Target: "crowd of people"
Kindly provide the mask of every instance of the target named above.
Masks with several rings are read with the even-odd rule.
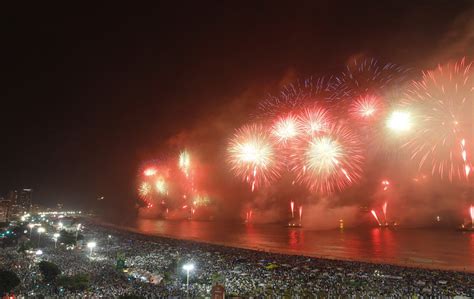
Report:
[[[51,240],[40,255],[26,255],[18,252],[13,248],[0,249],[0,268],[14,269],[22,282],[14,292],[21,296],[32,296],[36,295],[53,296],[86,297],[95,298],[102,297],[109,298],[129,294],[148,298],[155,297],[210,297],[211,287],[217,283],[223,285],[227,294],[244,297],[283,296],[293,297],[336,296],[350,295],[367,296],[450,296],[459,295],[474,297],[474,274],[470,273],[413,268],[361,262],[329,260],[248,250],[189,241],[146,236],[86,222],[82,229],[86,242],[92,240],[98,243],[92,251],[86,246],[72,250],[67,250],[59,245],[57,250]],[[72,275],[86,273],[90,276],[90,286],[85,290],[75,291],[59,288],[54,283],[46,284],[41,282],[41,276],[37,264],[39,260],[46,260],[57,264],[63,275]],[[189,286],[186,282],[186,274],[182,265],[191,263],[196,267],[189,272]],[[125,268],[117,266],[120,259],[125,260]]]

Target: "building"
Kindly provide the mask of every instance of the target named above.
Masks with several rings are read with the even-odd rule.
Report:
[[[16,204],[18,197],[18,192],[16,190],[12,190],[10,191],[9,191],[5,199],[8,200],[12,201],[10,202]]]
[[[17,199],[16,204],[21,207],[24,212],[29,212],[31,208],[32,204],[32,194],[33,190],[31,189],[22,189],[22,190],[18,192],[18,196]]]
[[[7,222],[10,220],[11,206],[11,201],[6,199],[0,198],[0,222]]]
[[[8,212],[9,220],[15,219],[19,219],[23,214],[31,212],[32,204],[32,195],[33,189],[23,189],[19,191],[13,190],[9,191],[5,199],[5,200],[9,201],[9,207]]]

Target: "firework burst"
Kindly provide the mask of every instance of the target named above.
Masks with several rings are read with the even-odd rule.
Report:
[[[282,117],[278,118],[272,127],[272,135],[274,136],[278,143],[282,143],[285,144],[289,141],[295,138],[299,135],[300,131],[299,125],[297,117],[293,114],[289,114]]]
[[[364,159],[358,137],[352,133],[349,129],[340,125],[331,124],[325,131],[318,135],[302,137],[296,145],[291,157],[292,161],[292,170],[295,172],[297,181],[306,184],[310,190],[320,193],[326,194],[337,190],[341,190],[351,185],[359,179],[362,171],[361,166]]]
[[[412,126],[411,114],[409,112],[403,111],[393,111],[389,116],[387,119],[386,124],[387,128],[396,133],[403,133],[410,130]]]
[[[383,110],[384,106],[382,101],[379,97],[371,95],[366,95],[364,96],[359,96],[355,101],[350,104],[349,111],[350,115],[354,117],[362,120],[369,121],[377,119]]]
[[[209,197],[206,195],[198,195],[200,194],[193,196],[193,200],[192,202],[195,207],[209,206],[207,205],[209,205],[211,201]]]
[[[153,167],[148,167],[150,168],[145,169],[143,173],[146,176],[153,176],[157,173],[157,169]]]
[[[152,189],[151,185],[147,182],[142,182],[139,187],[138,189],[138,193],[141,199],[142,198],[143,200],[147,200],[151,197],[152,193]]]
[[[368,95],[375,96],[381,96],[383,92],[404,83],[407,79],[410,70],[395,64],[390,63],[384,64],[373,58],[369,58],[365,59],[356,59],[347,65],[346,70],[336,79],[335,90],[339,97],[345,99],[355,99],[361,96],[364,97]]]
[[[168,191],[168,187],[166,182],[164,178],[160,177],[155,182],[155,187],[157,192],[162,195],[167,195]]]
[[[316,102],[328,103],[334,100],[334,80],[331,76],[330,78],[323,77],[315,79],[311,78],[303,81],[298,81],[283,88],[283,89],[277,96],[270,96],[259,104],[259,112],[258,117],[262,118],[275,117],[284,113],[292,113],[308,105],[314,104]]]
[[[190,173],[191,163],[191,158],[189,154],[186,150],[185,150],[180,153],[179,158],[178,164],[180,169],[184,173],[186,177],[188,177]]]
[[[305,134],[309,136],[314,136],[322,133],[323,132],[327,131],[329,127],[332,120],[329,115],[328,110],[322,108],[316,107],[311,108],[306,108],[301,111],[298,116],[299,127],[301,131]]]
[[[228,146],[228,159],[232,170],[236,176],[240,177],[245,181],[251,184],[253,190],[261,185],[265,185],[279,177],[279,165],[274,146],[269,135],[262,125],[246,125],[236,131]]]
[[[472,62],[467,63],[464,59],[454,64],[448,64],[431,71],[424,72],[421,81],[414,81],[404,96],[403,103],[415,111],[417,116],[416,123],[412,137],[406,145],[411,151],[412,159],[418,161],[420,169],[425,168],[431,168],[431,172],[451,181],[455,179],[465,179],[469,177],[472,166],[471,161],[473,150],[473,143],[474,82]]]

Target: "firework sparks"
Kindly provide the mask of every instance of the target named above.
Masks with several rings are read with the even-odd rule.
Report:
[[[157,169],[153,167],[152,167],[145,169],[143,173],[146,176],[153,176],[157,173]]]
[[[417,127],[411,139],[406,145],[411,151],[413,159],[419,161],[419,168],[427,167],[431,169],[432,174],[438,173],[442,177],[452,181],[456,178],[465,180],[469,177],[472,167],[470,160],[473,151],[472,142],[473,130],[474,82],[472,63],[466,63],[464,59],[454,64],[448,64],[431,71],[425,72],[421,80],[413,82],[404,95],[403,104],[412,109],[419,115],[417,119]]]
[[[252,210],[250,210],[246,212],[246,218],[245,222],[248,223],[250,223],[252,218]]]
[[[398,86],[405,82],[408,74],[411,71],[393,63],[382,63],[373,58],[367,58],[365,59],[356,59],[347,65],[346,70],[337,78],[337,82],[335,86],[336,93],[340,94],[340,98],[353,99],[361,95],[368,94],[377,94],[381,92]]]
[[[377,114],[379,114],[382,109],[382,104],[380,99],[375,96],[367,95],[365,96],[361,96],[350,105],[349,112],[352,115],[358,118],[365,120],[370,120],[374,119]]]
[[[297,176],[297,181],[305,183],[312,190],[321,193],[329,193],[336,190],[341,190],[355,182],[361,176],[361,166],[363,159],[359,139],[347,128],[337,125],[333,125],[325,132],[319,136],[312,136],[303,138],[295,147],[292,156],[293,170]]]
[[[209,205],[211,201],[209,197],[205,195],[196,195],[193,199],[193,205],[197,207],[203,206],[207,206]]]
[[[282,113],[292,113],[308,105],[313,104],[315,100],[329,103],[334,97],[333,87],[334,81],[332,77],[328,78],[321,77],[316,79],[311,78],[303,81],[298,81],[294,84],[289,85],[283,88],[279,95],[275,96],[270,96],[259,104],[260,117],[276,117]]]
[[[379,226],[381,226],[381,222],[380,222],[376,213],[375,210],[371,210],[371,213],[377,222]]]
[[[304,133],[311,136],[325,132],[328,128],[330,124],[331,120],[329,114],[327,110],[322,108],[305,108],[298,116],[299,126]]]
[[[290,206],[292,218],[294,218],[294,201],[291,201],[290,204]]]
[[[390,115],[387,120],[386,124],[388,128],[397,133],[403,133],[409,130],[412,126],[411,117],[410,113],[409,113],[405,111],[395,111],[390,114]]]
[[[469,212],[470,210],[471,224],[474,229],[474,205],[473,207],[471,204],[470,208]]]
[[[150,197],[152,189],[150,184],[146,182],[142,182],[144,183],[141,183],[138,189],[138,193],[139,195],[142,199],[146,199]]]
[[[272,135],[276,138],[279,143],[285,143],[290,140],[296,137],[299,133],[297,117],[292,114],[290,114],[283,117],[279,117],[272,127]]]
[[[469,177],[470,171],[471,171],[471,167],[467,159],[467,155],[466,148],[465,139],[462,139],[461,142],[461,156],[463,161],[464,167],[465,176],[468,177]]]
[[[178,163],[179,167],[181,170],[185,175],[187,177],[189,176],[191,164],[191,159],[189,153],[185,150],[181,152],[179,156],[179,161]]]
[[[275,150],[270,138],[262,126],[258,125],[247,125],[238,130],[229,144],[228,151],[231,168],[235,175],[243,178],[243,180],[251,184],[252,191],[261,185],[267,184],[271,181],[279,176],[278,167]]]
[[[155,183],[155,185],[156,191],[162,195],[168,194],[167,193],[167,186],[166,181],[162,178],[158,178]]]
[[[389,203],[385,202],[382,209],[383,211],[384,216],[386,223],[387,221],[387,204]]]
[[[381,183],[383,187],[383,191],[387,191],[389,187],[390,183],[388,180],[383,180]]]
[[[300,206],[299,209],[299,221],[301,222],[302,221],[303,207],[304,206]]]

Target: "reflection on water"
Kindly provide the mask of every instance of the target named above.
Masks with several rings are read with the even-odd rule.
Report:
[[[292,250],[297,250],[301,248],[304,243],[304,231],[300,229],[290,229],[289,232],[289,245]]]
[[[319,231],[302,228],[288,228],[277,225],[267,225],[188,221],[174,221],[143,219],[139,219],[135,224],[134,228],[145,234],[165,236],[255,249],[260,250],[333,258],[382,262],[410,265],[420,265],[429,267],[457,269],[470,271],[474,271],[474,233],[464,233],[453,230],[427,229],[391,229],[369,228]]]

